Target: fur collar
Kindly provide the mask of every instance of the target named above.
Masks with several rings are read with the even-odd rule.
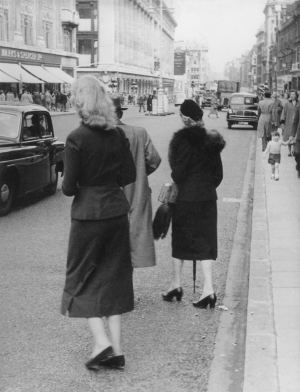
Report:
[[[182,142],[186,141],[193,147],[197,147],[197,149],[203,149],[211,151],[220,152],[224,149],[226,143],[223,137],[219,132],[215,130],[207,131],[204,127],[196,126],[187,127],[183,128],[175,133],[171,141],[170,147],[175,144],[179,144]]]

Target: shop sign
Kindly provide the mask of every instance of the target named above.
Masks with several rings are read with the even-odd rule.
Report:
[[[4,58],[17,60],[21,62],[25,62],[26,61],[42,63],[47,64],[53,64],[60,65],[61,63],[61,56],[58,56],[53,54],[34,52],[27,51],[21,50],[16,50],[16,49],[0,47],[0,60]]]
[[[179,52],[175,52],[174,55],[174,75],[181,75],[185,74],[186,70],[185,71],[186,66],[185,57],[185,52],[181,51]]]
[[[61,60],[61,65],[64,67],[68,67],[75,68],[77,65],[77,59],[75,58],[66,57],[62,57]]]

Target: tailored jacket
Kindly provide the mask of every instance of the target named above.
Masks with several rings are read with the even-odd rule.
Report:
[[[136,171],[128,139],[126,138],[123,130],[116,128],[105,130],[99,127],[94,127],[82,125],[69,134],[66,143],[66,157],[65,172],[62,187],[63,193],[67,196],[75,196],[73,202],[71,210],[71,218],[79,220],[100,220],[119,216],[128,213],[129,209],[129,204],[121,188],[136,180]]]
[[[130,148],[136,165],[137,175],[135,182],[125,186],[124,191],[130,205],[130,240],[132,264],[133,267],[150,267],[156,264],[155,250],[152,226],[152,210],[151,191],[148,180],[148,175],[152,174],[160,165],[161,159],[148,134],[144,128],[126,125],[119,121],[118,127],[124,130],[126,136],[129,140],[130,144]]]
[[[284,142],[288,141],[290,136],[292,136],[292,134],[291,134],[294,118],[297,106],[299,105],[297,101],[295,105],[293,105],[292,101],[289,101],[284,105],[281,117],[281,121],[284,125],[284,128],[282,138]]]
[[[220,154],[225,146],[225,142],[221,134],[216,131],[212,131],[208,132],[206,129],[199,126],[190,126],[182,129],[175,133],[170,143],[169,152],[169,161],[172,172],[171,175],[175,183],[179,185],[179,192],[177,197],[177,201],[185,201],[196,202],[217,200],[217,195],[216,190],[223,178],[223,168]]]
[[[257,135],[259,138],[263,138],[264,136],[269,137],[270,137],[271,133],[271,113],[274,102],[272,98],[266,98],[262,100],[261,100],[258,105],[258,112],[259,118],[257,131]]]

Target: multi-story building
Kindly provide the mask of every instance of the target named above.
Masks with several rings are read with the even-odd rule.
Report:
[[[276,83],[278,91],[290,91],[291,89],[300,90],[300,2],[297,1],[283,9],[283,15],[277,29],[277,39],[274,56],[276,55],[277,59],[277,65],[275,70],[276,74]]]
[[[231,81],[240,82],[241,63],[241,59],[237,59],[237,58],[233,60],[227,63],[226,63],[224,71],[224,77]]]
[[[270,68],[273,64],[273,59],[271,58],[270,51],[275,44],[276,40],[276,27],[282,18],[283,14],[285,11],[287,5],[293,3],[295,0],[268,0],[265,6],[264,11],[265,16],[264,47],[262,57],[263,71],[262,75],[263,83],[267,82],[271,89],[273,85],[272,74],[270,72]]]
[[[264,55],[264,50],[265,46],[264,43],[265,33],[265,29],[264,25],[259,28],[259,29],[256,35],[256,40],[257,38],[256,45],[256,50],[257,58],[256,71],[257,73],[256,78],[257,84],[259,87],[262,83],[263,85],[265,81],[263,78],[264,73],[264,66],[263,61],[262,61],[265,56]]]
[[[162,37],[160,33],[161,20],[160,15],[160,0],[87,0],[77,0],[77,8],[80,16],[77,37],[77,45],[79,56],[79,66],[77,72],[78,76],[85,74],[94,75],[105,83],[108,91],[134,93],[151,93],[158,88],[160,73],[162,69],[163,86],[166,92],[172,94],[174,82],[174,35],[177,24],[173,16],[172,0],[163,0]]]
[[[68,75],[75,76],[78,55],[76,53],[76,27],[78,23],[78,16],[76,10],[75,0],[0,0],[0,89],[6,90],[11,89],[17,93],[23,86],[31,89],[43,89],[45,84],[58,84],[70,83],[74,79]],[[11,83],[2,83],[10,78]]]
[[[208,59],[208,47],[199,43],[195,42],[183,41],[175,41],[175,52],[185,52],[185,73],[184,77],[185,85],[185,93],[190,96],[192,92],[191,87],[193,81],[195,91],[200,90],[205,83],[210,80],[210,65]]]

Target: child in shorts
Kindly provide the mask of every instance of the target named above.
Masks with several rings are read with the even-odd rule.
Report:
[[[279,180],[279,166],[281,158],[281,147],[282,145],[286,146],[291,142],[289,141],[285,142],[280,138],[280,134],[278,131],[274,131],[273,133],[272,131],[272,140],[268,142],[267,146],[264,152],[264,158],[269,152],[269,156],[268,163],[271,164],[271,179]]]

